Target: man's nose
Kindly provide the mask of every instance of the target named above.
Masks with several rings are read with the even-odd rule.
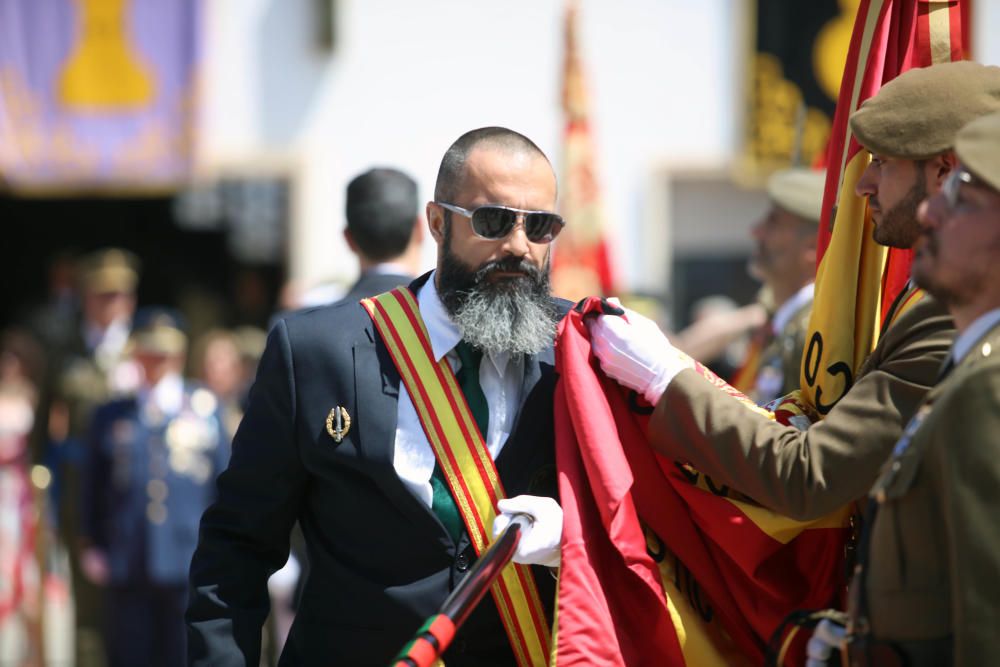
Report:
[[[520,215],[514,227],[504,240],[503,245],[503,250],[509,254],[518,257],[523,257],[528,255],[530,247],[528,239],[525,230],[524,217]]]
[[[855,190],[856,195],[860,197],[877,195],[878,189],[877,185],[878,181],[876,173],[878,167],[873,163],[869,163],[856,185]]]
[[[945,198],[940,192],[923,201],[918,207],[917,212],[917,219],[921,226],[927,228],[932,228],[937,226],[943,220],[947,213],[947,204]]]

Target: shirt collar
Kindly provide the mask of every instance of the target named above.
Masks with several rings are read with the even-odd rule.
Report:
[[[984,314],[975,320],[956,339],[951,350],[952,358],[956,364],[960,363],[983,336],[1000,322],[1000,307]]]
[[[401,264],[392,262],[382,262],[370,267],[364,274],[381,275],[410,275],[409,269]]]
[[[772,330],[776,335],[783,331],[791,319],[805,304],[814,298],[815,283],[809,283],[803,287],[776,310],[772,320]]]
[[[436,274],[436,269],[430,275],[420,290],[417,297],[419,310],[428,333],[435,362],[438,362],[451,351],[462,339],[459,329],[450,318],[440,298],[435,282]],[[499,373],[503,376],[511,355],[505,352],[485,354]]]
[[[418,296],[418,306],[430,339],[434,359],[437,363],[461,341],[461,334],[456,326],[451,320],[440,298],[435,283],[436,271],[433,271],[420,290]]]

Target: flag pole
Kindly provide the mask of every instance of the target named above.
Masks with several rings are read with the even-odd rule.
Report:
[[[393,667],[431,667],[448,648],[457,630],[461,627],[512,558],[522,534],[522,530],[530,525],[531,517],[525,514],[517,514],[499,537],[481,556],[468,574],[446,599],[438,613],[427,619],[391,663]]]

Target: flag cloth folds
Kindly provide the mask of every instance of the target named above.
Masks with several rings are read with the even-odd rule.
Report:
[[[561,213],[568,223],[554,246],[552,264],[553,293],[572,300],[595,294],[614,294],[615,279],[606,232],[606,219],[596,169],[595,153],[584,74],[579,52],[576,23],[577,9],[575,0],[569,0],[565,17],[565,47],[562,98],[562,107],[565,121],[560,202]]]
[[[564,526],[553,665],[654,665],[702,667],[762,664],[766,642],[782,620],[793,609],[822,607],[831,603],[841,590],[846,511],[808,522],[800,522],[769,512],[686,466],[658,455],[650,448],[645,433],[651,407],[600,372],[591,351],[585,316],[603,311],[602,303],[593,297],[581,303],[560,323],[556,346],[556,366],[560,377],[555,396],[556,452]],[[762,411],[700,365],[697,371],[754,410]]]
[[[888,251],[874,242],[865,198],[855,195],[855,187],[869,161],[869,156],[852,135],[848,123],[849,116],[867,99],[875,95],[883,85],[908,69],[965,58],[968,46],[970,0],[931,1],[927,0],[860,0],[839,95],[827,157],[827,177],[819,240],[819,257],[815,298],[803,358],[801,380],[802,397],[822,416],[851,388],[858,368],[876,345],[882,318],[908,279],[912,254],[910,250],[894,249]]]

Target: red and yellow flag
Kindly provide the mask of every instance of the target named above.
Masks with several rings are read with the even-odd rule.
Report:
[[[577,13],[576,0],[569,0],[565,21],[565,52],[562,97],[562,104],[565,121],[560,202],[561,212],[568,224],[553,247],[552,276],[553,293],[574,301],[589,295],[615,293],[615,279],[606,234],[605,213],[595,166],[594,141],[591,131],[588,101],[583,69],[578,49],[576,22]]]
[[[849,116],[887,82],[909,69],[965,58],[968,48],[970,0],[862,0],[859,6],[840,91],[827,157],[828,171],[820,233],[816,293],[802,365],[801,386],[804,397],[822,417],[851,388],[858,368],[876,345],[883,316],[908,279],[912,251],[894,249],[890,251],[872,241],[872,228],[865,198],[855,195],[855,187],[870,160],[869,155],[852,135],[848,123]]]
[[[846,510],[812,521],[797,521],[766,510],[687,466],[660,456],[649,447],[646,436],[650,407],[597,370],[584,317],[602,310],[598,299],[588,299],[561,321],[556,347],[556,367],[560,377],[555,396],[556,455],[564,520],[554,666],[599,665],[661,665],[669,667],[733,667],[762,664],[768,639],[788,613],[796,609],[828,607],[843,589],[843,550]],[[750,409],[774,417],[698,365],[695,370]]]

